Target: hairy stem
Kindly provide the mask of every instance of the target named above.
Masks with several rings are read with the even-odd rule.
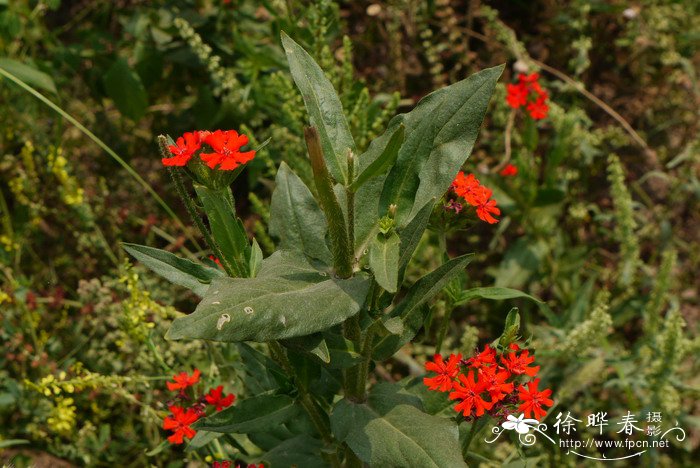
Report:
[[[307,146],[311,161],[315,184],[317,189],[320,204],[327,218],[329,233],[331,241],[336,275],[341,278],[349,278],[352,274],[352,267],[353,251],[351,247],[344,215],[333,189],[333,185],[324,160],[319,134],[315,127],[305,127],[304,132]]]

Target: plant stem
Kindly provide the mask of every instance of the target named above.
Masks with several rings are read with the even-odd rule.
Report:
[[[235,277],[240,275],[235,274],[229,262],[224,258],[218,246],[215,242],[202,220],[196,208],[192,199],[185,188],[181,175],[176,168],[169,168],[171,176],[175,184],[176,190],[193,221],[204,238],[207,244],[213,252],[216,257],[221,261],[222,265],[229,276]],[[165,138],[159,135],[158,140],[162,152]]]
[[[484,416],[472,422],[471,426],[470,431],[467,437],[463,442],[462,451],[463,459],[467,457],[469,447],[472,441],[476,436],[486,425],[489,419],[488,417]]]
[[[315,184],[317,189],[320,204],[327,218],[329,234],[331,240],[335,271],[336,275],[341,278],[348,278],[352,276],[352,267],[353,251],[351,247],[344,215],[334,191],[332,182],[326,166],[320,140],[319,133],[315,127],[305,127],[304,133],[309,154],[311,161]]]
[[[270,341],[268,344],[273,358],[277,361],[287,374],[291,376],[299,393],[299,401],[308,414],[319,435],[328,448],[331,449],[326,456],[328,461],[334,468],[341,466],[336,447],[332,437],[330,426],[326,419],[316,405],[311,396],[303,385],[299,384],[293,367],[289,361],[283,348],[277,341]]]
[[[346,189],[347,208],[348,218],[348,238],[349,238],[351,261],[354,266],[354,258],[355,238],[354,231],[355,223],[354,219],[355,203],[355,192],[349,188],[349,185],[353,183],[354,179],[354,155],[350,150],[347,157],[348,163],[348,173],[349,183]]]

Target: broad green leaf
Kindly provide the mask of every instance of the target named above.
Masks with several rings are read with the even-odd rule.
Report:
[[[321,453],[323,446],[319,440],[307,435],[302,434],[283,442],[263,455],[260,460],[266,462],[265,466],[280,467],[326,468],[329,466],[322,458]]]
[[[232,342],[243,341],[268,341],[307,335],[327,329],[358,313],[365,300],[370,283],[366,275],[360,274],[345,280],[335,278],[331,271],[315,269],[301,253],[279,251],[264,260],[257,278],[221,278],[214,280],[203,299],[192,314],[176,319],[167,333],[166,338],[175,340],[185,338]]]
[[[380,217],[378,211],[378,202],[385,176],[380,176],[369,180],[368,182],[361,186],[355,195],[355,254],[358,258],[367,253],[369,243],[378,232],[378,221]]]
[[[371,466],[409,466],[442,468],[447,467],[466,467],[459,450],[458,429],[454,421],[430,415],[422,411],[420,400],[404,391],[396,384],[379,384],[373,388],[366,403],[359,404],[346,399],[341,400],[334,406],[331,416],[331,426],[334,436],[339,440],[346,443],[361,460]]]
[[[419,243],[428,224],[435,202],[432,200],[427,203],[407,225],[407,226],[399,231],[399,236],[401,240],[399,264],[399,281],[402,281],[406,269]]]
[[[194,184],[195,190],[203,205],[214,240],[220,248],[224,259],[219,260],[229,262],[240,277],[248,277],[248,264],[251,254],[250,242],[242,222],[236,215],[231,194],[229,188],[214,190],[198,184]]]
[[[426,303],[442,290],[449,281],[461,272],[464,268],[473,258],[473,254],[468,254],[449,261],[416,282],[409,290],[405,297],[385,319],[389,320],[398,317],[403,321],[403,328],[400,334],[393,334],[382,338],[375,346],[373,352],[373,360],[384,360],[391,356],[414,337],[420,329],[428,312]]]
[[[455,306],[462,305],[474,299],[480,298],[494,300],[503,300],[522,297],[541,303],[542,301],[521,291],[515,289],[499,287],[481,287],[462,291],[458,299],[455,304]]]
[[[370,163],[358,176],[351,184],[350,189],[355,191],[371,178],[386,173],[395,162],[398,156],[400,148],[404,141],[405,135],[405,128],[401,123],[394,131],[379,157]]]
[[[396,163],[387,176],[380,199],[380,213],[386,210],[390,204],[397,204],[397,224],[402,227],[429,201],[442,196],[471,152],[496,83],[503,70],[503,65],[478,72],[462,81],[434,92],[422,99],[412,112],[394,118],[388,127],[403,122],[406,128],[406,139],[399,152]]]
[[[137,121],[141,119],[145,113],[148,105],[148,97],[144,86],[138,74],[130,68],[125,59],[119,58],[112,65],[104,76],[103,81],[106,93],[114,102],[117,108],[123,115],[132,120]]]
[[[332,262],[330,252],[326,244],[325,239],[327,228],[326,218],[310,191],[300,178],[282,161],[276,177],[276,186],[272,196],[270,222],[269,227],[270,233],[280,239],[280,248],[284,250],[292,250],[302,252],[310,257],[321,260],[328,264]]]
[[[286,395],[262,394],[238,401],[234,405],[196,422],[192,427],[201,430],[222,433],[247,433],[267,430],[270,426],[279,425],[298,415],[299,411],[299,406],[295,404],[294,399]]]
[[[317,128],[319,132],[325,160],[331,174],[338,182],[348,185],[347,156],[349,150],[356,153],[355,145],[339,99],[331,83],[318,65],[306,51],[282,31],[281,36],[292,76],[303,97],[306,108],[310,118],[311,125]]]
[[[57,94],[57,90],[54,82],[51,76],[41,71],[34,67],[9,58],[0,58],[0,68],[1,68],[11,73],[26,83],[35,87],[43,89],[55,94]]]
[[[370,244],[369,249],[369,265],[378,284],[387,291],[394,294],[398,288],[400,237],[394,232],[388,238],[379,233]]]
[[[179,257],[169,252],[155,248],[134,244],[125,243],[121,245],[127,252],[157,274],[171,282],[187,288],[191,290],[201,298],[205,293],[213,279],[225,276],[220,270],[213,268],[185,259]]]

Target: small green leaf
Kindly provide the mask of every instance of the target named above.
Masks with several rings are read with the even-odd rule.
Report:
[[[224,273],[219,270],[181,258],[169,252],[154,248],[135,244],[123,243],[123,249],[157,274],[175,284],[188,288],[201,297],[205,294],[212,280],[224,276]]]
[[[455,306],[462,305],[474,299],[480,298],[492,300],[503,300],[523,297],[529,299],[538,303],[542,303],[542,301],[521,291],[515,289],[499,287],[482,287],[480,288],[475,288],[462,291],[458,299],[455,303]]]
[[[322,333],[314,333],[314,334],[306,336],[288,339],[283,341],[282,344],[290,348],[300,350],[313,355],[317,357],[326,364],[330,363],[331,358],[329,350]]]
[[[257,274],[259,270],[262,263],[263,257],[263,253],[256,239],[253,237],[251,252],[248,266],[250,274],[249,276],[254,278]]]
[[[37,88],[43,89],[55,94],[57,94],[57,90],[54,82],[51,76],[27,64],[8,58],[0,58],[0,68],[1,68],[14,75],[24,82]]]
[[[311,125],[319,130],[325,160],[331,174],[338,182],[348,185],[347,154],[349,150],[356,152],[355,145],[339,99],[331,83],[318,65],[306,51],[286,34],[282,31],[281,36],[292,76],[303,97],[306,108],[310,118]]]
[[[276,175],[276,185],[271,201],[269,230],[270,234],[280,239],[280,248],[284,250],[292,250],[302,252],[312,258],[316,258],[328,264],[332,262],[330,251],[327,246],[325,240],[327,229],[326,217],[318,205],[311,192],[297,175],[288,167],[286,163],[282,162]]]
[[[366,275],[360,274],[345,280],[336,278],[331,272],[315,269],[301,253],[279,251],[263,261],[257,278],[221,278],[214,280],[203,299],[192,314],[175,319],[165,338],[176,340],[185,338],[232,342],[243,341],[257,341],[262,342],[307,335],[327,329],[342,322],[358,313],[365,300],[370,283]]]
[[[246,433],[262,431],[266,431],[270,426],[282,424],[298,415],[299,409],[292,398],[286,395],[262,394],[236,402],[233,406],[227,408],[208,417],[201,419],[194,424],[193,429],[222,433]]]
[[[378,284],[387,291],[394,294],[398,288],[400,238],[396,233],[392,233],[388,238],[382,234],[378,234],[370,244],[369,251],[369,265],[373,273]]]
[[[331,426],[334,436],[342,442],[346,443],[361,460],[371,466],[412,466],[441,468],[446,467],[466,467],[459,450],[458,429],[454,421],[444,418],[433,416],[423,412],[418,398],[407,393],[398,384],[377,384],[372,390],[366,403],[359,404],[347,399],[340,400],[333,408],[331,416]]]
[[[196,433],[195,437],[191,439],[187,446],[185,450],[187,452],[191,452],[199,449],[205,446],[214,440],[222,436],[222,434],[215,432],[210,432],[201,430]]]
[[[462,271],[467,264],[472,260],[474,254],[468,254],[449,261],[416,282],[409,290],[402,302],[398,304],[385,320],[390,320],[399,316],[403,322],[403,328],[401,334],[393,334],[382,338],[375,346],[373,352],[373,360],[384,360],[390,357],[418,333],[429,310],[424,305],[444,288],[450,280]]]
[[[224,258],[219,260],[229,262],[239,277],[248,277],[248,264],[251,254],[251,246],[246,232],[242,222],[236,215],[232,197],[229,188],[214,190],[199,184],[194,184],[195,190],[202,203],[207,216],[214,240],[219,247]]]
[[[2,449],[18,445],[25,445],[30,443],[30,441],[29,440],[21,439],[8,439],[4,440],[0,440],[0,449]]]
[[[350,190],[355,191],[371,178],[386,173],[395,162],[402,144],[403,144],[405,136],[405,126],[401,123],[394,131],[389,141],[378,158],[374,159],[367,168],[365,168],[362,172],[350,186]]]
[[[148,104],[148,97],[144,86],[138,74],[130,68],[125,59],[119,58],[112,65],[104,76],[103,81],[106,93],[114,102],[117,108],[123,115],[132,120],[137,121],[141,119],[147,110]]]
[[[498,345],[505,348],[517,339],[518,334],[520,326],[520,317],[518,312],[518,308],[512,308],[509,312],[506,318],[503,332],[497,342]]]

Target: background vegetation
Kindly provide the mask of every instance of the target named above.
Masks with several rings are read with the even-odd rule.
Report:
[[[477,252],[470,274],[444,290],[419,338],[372,375],[378,380],[422,375],[424,360],[437,351],[470,353],[500,335],[507,312],[517,305],[523,318],[521,334],[536,347],[544,386],[553,389],[558,413],[659,411],[691,432],[688,439],[666,451],[648,453],[644,461],[676,466],[691,462],[700,443],[698,428],[698,280],[700,212],[698,116],[700,3],[692,1],[651,0],[633,4],[619,0],[554,2],[452,0],[367,2],[199,1],[182,0],[98,2],[0,0],[0,321],[0,451],[2,459],[45,466],[182,465],[185,458],[204,460],[205,454],[164,447],[160,428],[168,397],[163,384],[174,372],[199,366],[212,385],[227,384],[234,393],[246,393],[239,347],[198,342],[165,343],[163,333],[178,311],[191,311],[195,298],[129,264],[119,242],[137,242],[200,258],[207,256],[160,163],[154,136],[198,129],[237,128],[258,142],[271,139],[232,189],[247,229],[269,254],[275,241],[267,236],[269,198],[277,167],[282,160],[308,181],[301,125],[307,119],[301,98],[293,85],[279,40],[281,29],[302,44],[328,73],[340,95],[359,150],[384,129],[389,116],[412,107],[426,93],[490,66],[508,63],[467,168],[492,188],[503,214],[500,224],[426,234],[417,253],[421,270],[407,273],[410,280],[436,267],[435,248],[444,242],[452,252]],[[505,105],[505,86],[522,71],[539,72],[550,95],[550,116],[536,124]],[[518,450],[512,442],[481,446],[485,464],[539,463],[557,466],[572,462],[562,450]],[[520,299],[493,302],[463,296],[463,289],[493,285],[520,289],[545,301],[546,306]],[[516,177],[500,177],[498,172],[509,160],[520,169]]]

